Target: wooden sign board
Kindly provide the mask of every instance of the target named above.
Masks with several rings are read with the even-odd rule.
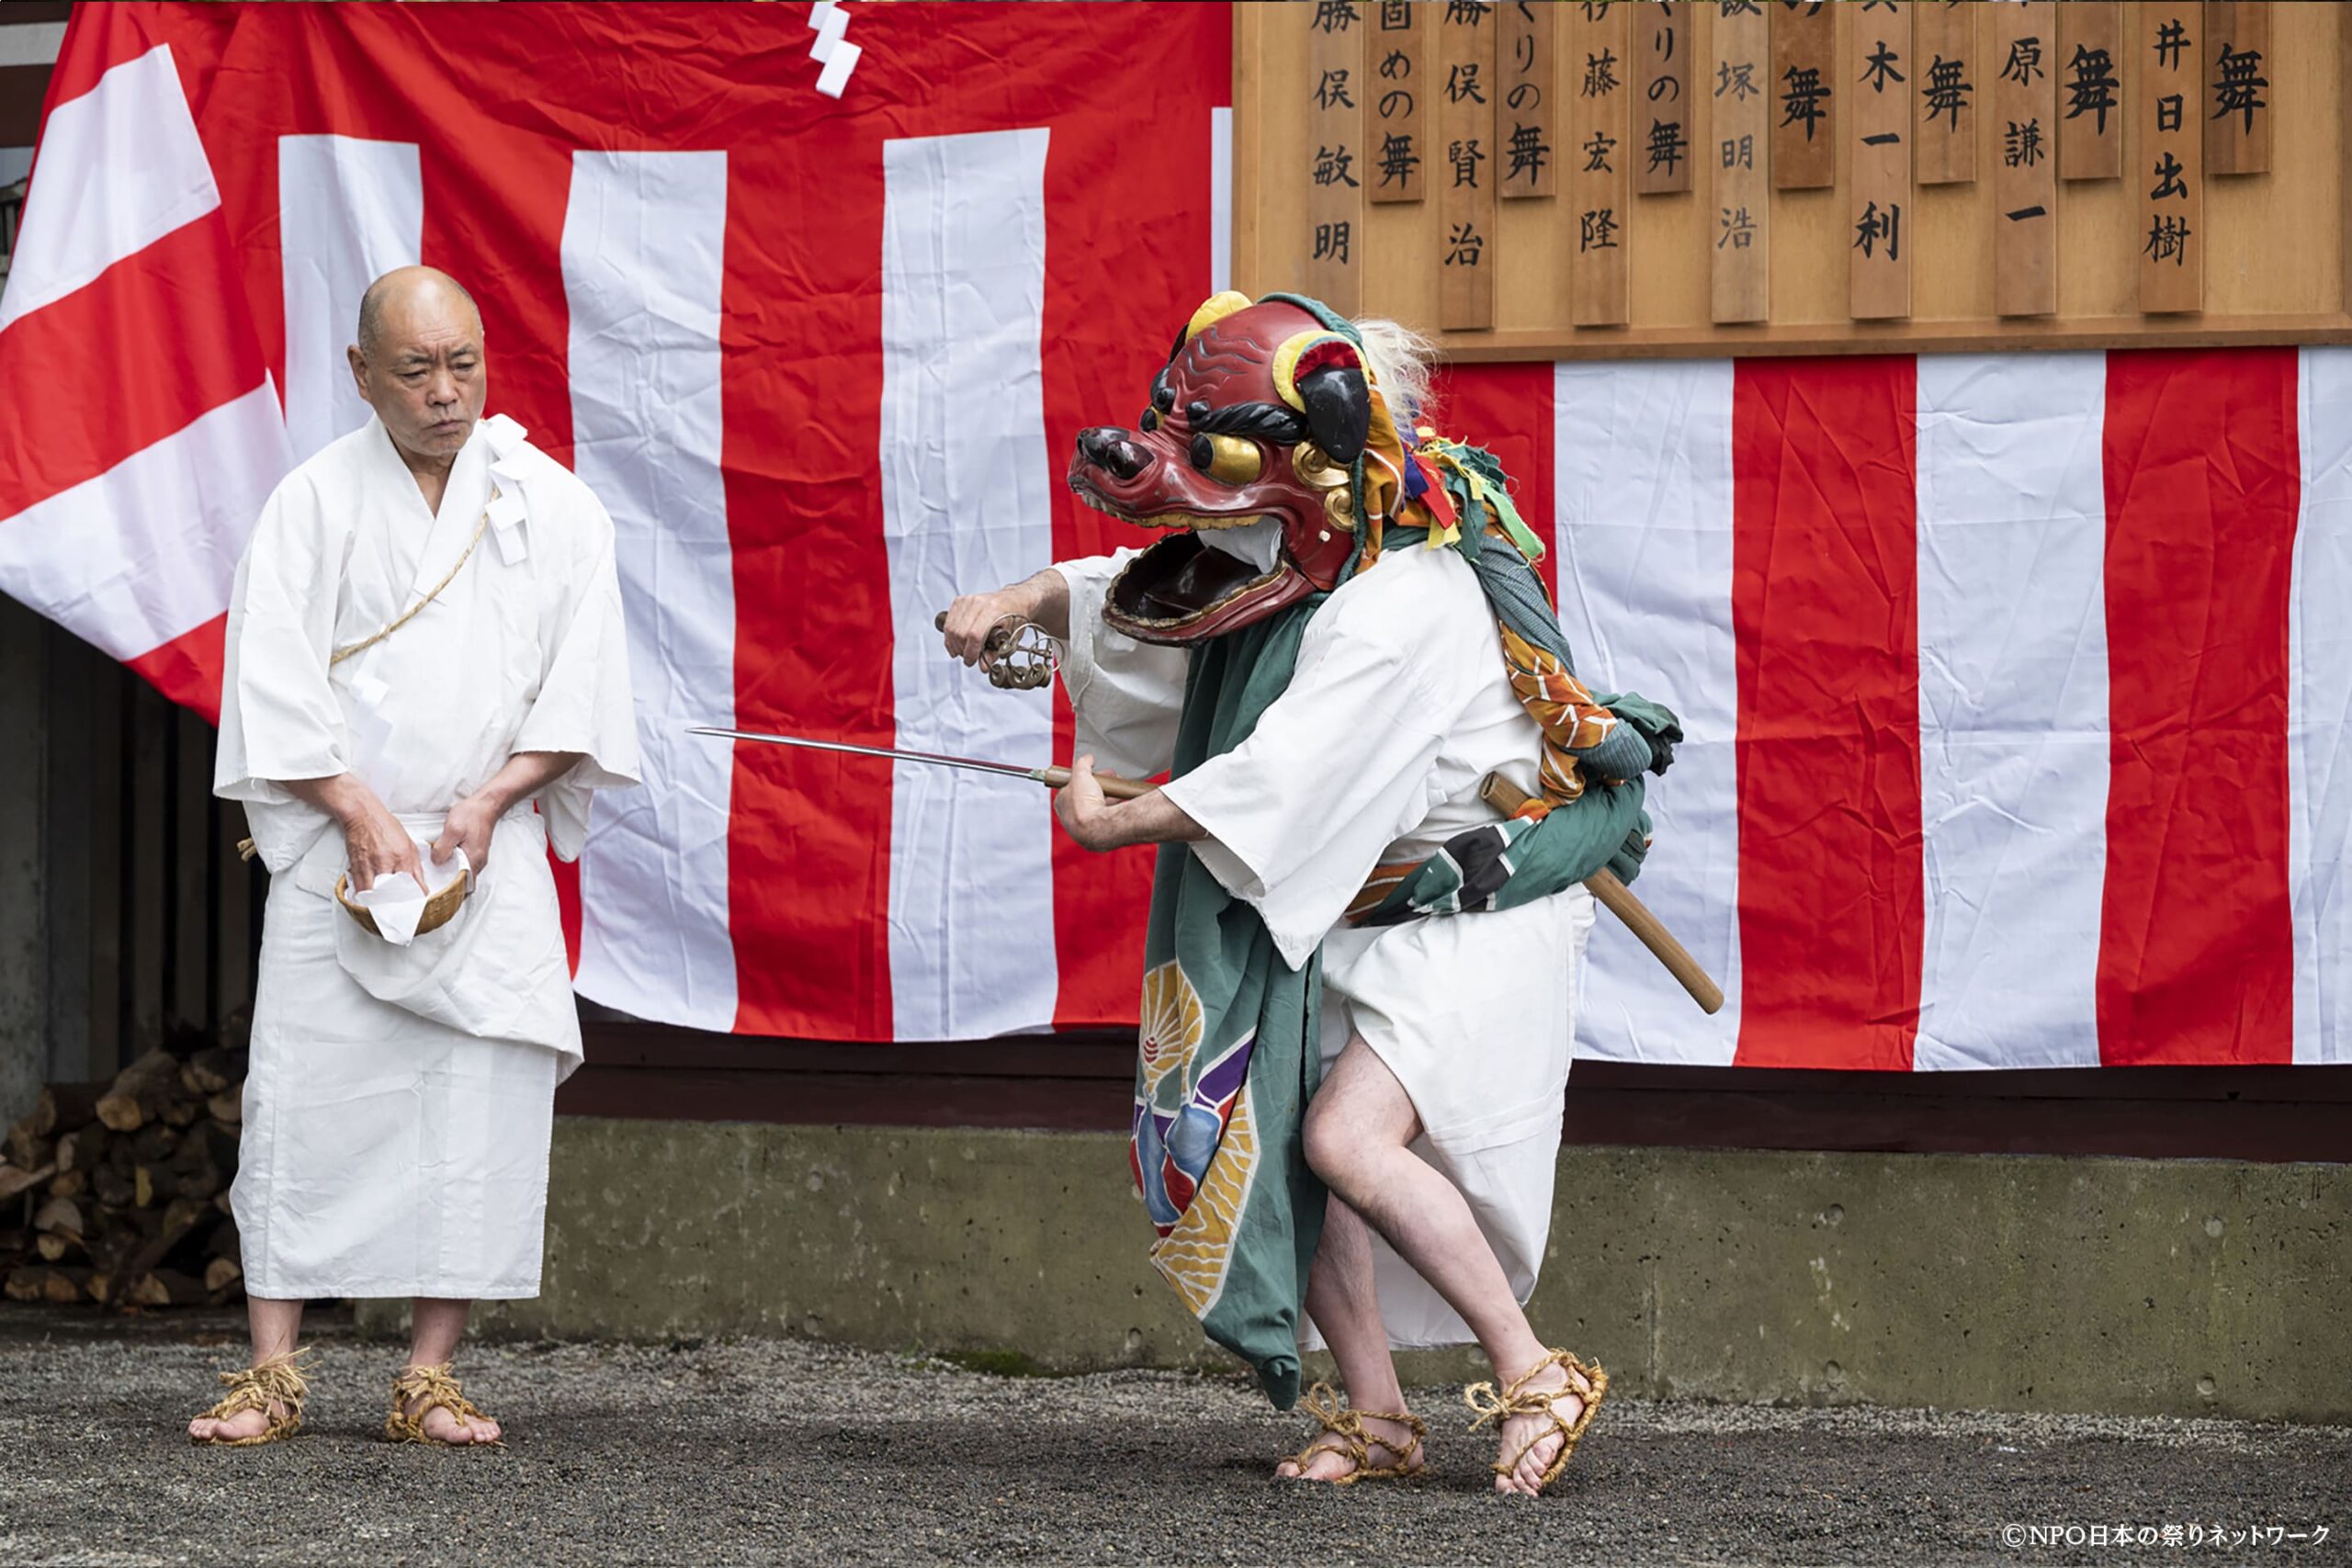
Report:
[[[1917,67],[1911,52],[1912,16],[1894,0],[1864,0],[1857,8],[1841,80],[1847,86],[1852,150],[1848,205],[1852,235],[1849,247],[1850,313],[1857,320],[1897,318],[1910,315],[1912,263],[1917,245],[1917,204],[1913,194],[1912,139],[1914,127],[1909,81]]]
[[[1770,175],[1774,142],[1770,95],[1758,84],[1773,55],[1768,20],[1758,10],[1724,6],[1713,25],[1715,91],[1712,102],[1713,155],[1705,161],[1713,192],[1710,220],[1711,321],[1717,323],[1762,322],[1769,316]]]
[[[1838,106],[1846,89],[1836,66],[1837,17],[1833,8],[1818,0],[1773,0],[1770,17],[1770,49],[1769,72],[1758,73],[1772,107],[1771,161],[1773,188],[1782,190],[1828,187],[1835,183]],[[1726,0],[1718,6],[1724,19],[1736,21],[1756,7]]]
[[[2139,304],[2147,312],[2183,312],[2201,310],[2207,236],[2204,207],[2201,39],[2203,7],[2190,0],[2143,0],[2135,7],[2137,25],[2133,39],[2140,156],[2126,176],[2138,186],[2141,246]]]
[[[1690,66],[1693,28],[1689,0],[1641,0],[1631,17],[1632,50],[1638,62],[1637,96],[1633,100],[1632,119],[1640,139],[1640,157],[1635,165],[1635,189],[1644,196],[1690,191],[1695,141],[1692,132],[1696,89]]]
[[[1426,101],[1433,90],[1429,68],[1427,6],[1404,0],[1369,6],[1361,73],[1364,103],[1368,199],[1375,203],[1420,201],[1426,190],[1427,128],[1434,119]]]
[[[1564,105],[1556,90],[1555,22],[1560,7],[1547,0],[1511,0],[1496,7],[1501,29],[1498,43],[1499,96],[1497,107],[1497,156],[1500,163],[1498,195],[1504,198],[1553,197],[1555,193]],[[1620,61],[1611,67],[1621,73],[1625,69]]]
[[[1995,156],[1995,310],[2004,317],[2052,314],[2057,308],[2056,66],[2058,5],[2050,0],[2033,0],[2028,4],[2006,3],[1991,8],[1993,47],[1987,59],[1996,70],[1992,104],[1996,140]]]
[[[1306,290],[1344,313],[1360,310],[1363,178],[1360,171],[1364,121],[1359,101],[1363,6],[1342,4],[1318,7],[1309,23],[1309,65],[1314,80],[1303,101],[1312,149],[1306,161],[1308,199],[1303,206]]]
[[[1439,324],[1447,331],[1485,330],[1493,326],[1498,168],[1494,157],[1497,38],[1500,29],[1490,5],[1448,3],[1438,18],[1433,51],[1438,134],[1432,145],[1442,223],[1433,238],[1441,276]]]
[[[2204,6],[2206,97],[2204,107],[2204,170],[2210,175],[2235,175],[2267,172],[2270,167],[2271,116],[2269,111],[2270,8],[2267,4],[2228,0],[2208,0]]]
[[[1344,39],[1317,30],[1325,3],[1245,4],[1235,6],[1234,277],[1239,288],[1303,289],[1429,331],[1447,355],[1465,359],[2351,342],[2352,204],[2352,7],[2248,0],[2047,0],[1784,5],[1781,0],[1629,0],[1589,14],[1581,0],[1551,6],[1554,197],[1500,197],[1511,165],[1509,87],[1541,79],[1540,62],[1512,43],[1519,4],[1412,4],[1384,44],[1382,4],[1361,3]],[[1831,50],[1816,127],[1834,127],[1829,185],[1778,189],[1775,142],[1797,129],[1774,51],[1826,21]],[[1401,199],[1382,156],[1407,104],[1380,96],[1410,79],[1420,199]],[[1675,159],[1656,159],[1651,131],[1680,106]],[[1616,92],[1580,98],[1588,66],[1606,56]],[[1352,61],[1348,106],[1320,89],[1343,55]],[[1935,146],[1965,109],[1973,146]],[[1347,260],[1316,250],[1345,232]],[[1597,135],[1609,167],[1586,167]],[[1448,95],[1469,66],[1476,90]]]
[[[2119,0],[2064,0],[2060,14],[2060,176],[2067,181],[2113,179],[2120,176],[2124,122],[2128,110],[2121,86],[2123,47]]]
[[[1624,65],[1629,37],[1627,5],[1576,5],[1570,7],[1570,64],[1575,82],[1569,122],[1576,156],[1572,186],[1576,224],[1571,264],[1573,320],[1578,326],[1623,324],[1627,319],[1626,253],[1623,243],[1631,189],[1629,175],[1634,155],[1629,138],[1632,73]]]
[[[1914,157],[1917,183],[1922,186],[1969,182],[1975,178],[1976,110],[1980,90],[1975,79],[1983,62],[1974,47],[1979,8],[1964,0],[1921,0],[1914,17],[1914,51],[1917,59],[1912,83],[1917,114]]]

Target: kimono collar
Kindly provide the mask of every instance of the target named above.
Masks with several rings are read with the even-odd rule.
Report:
[[[486,507],[501,559],[512,566],[527,557],[527,543],[523,526],[526,514],[520,468],[526,447],[526,428],[501,413],[480,420],[453,463],[440,509],[435,516],[419,556],[410,590],[420,594],[448,573],[474,536],[476,525]],[[369,426],[386,482],[415,483],[379,419],[372,416]]]

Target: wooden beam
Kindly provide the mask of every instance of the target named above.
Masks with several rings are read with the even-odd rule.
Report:
[[[1628,327],[1603,339],[1567,336],[1555,329],[1521,328],[1459,337],[1440,333],[1436,340],[1442,359],[1459,363],[1540,360],[1911,353],[2015,353],[2062,350],[2352,344],[2352,313],[2018,318],[1996,321],[1925,320],[1743,325],[1732,333],[1714,326]]]
[[[1270,290],[1266,258],[1261,255],[1262,235],[1261,214],[1264,208],[1268,175],[1257,147],[1265,135],[1263,62],[1268,6],[1251,4],[1232,5],[1233,132],[1230,281],[1233,287],[1253,297]]]

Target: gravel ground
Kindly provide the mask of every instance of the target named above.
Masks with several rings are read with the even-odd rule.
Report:
[[[2352,1561],[2352,1430],[2203,1421],[1724,1406],[1611,1397],[1554,1496],[1505,1502],[1488,1493],[1489,1442],[1464,1433],[1458,1388],[1418,1390],[1413,1402],[1434,1425],[1431,1473],[1416,1483],[1313,1488],[1271,1483],[1271,1460],[1305,1436],[1237,1378],[1137,1371],[1065,1379],[988,1376],[926,1359],[789,1341],[469,1346],[458,1371],[509,1431],[507,1450],[454,1454],[378,1439],[394,1347],[357,1340],[345,1317],[318,1314],[309,1425],[292,1443],[242,1450],[192,1448],[181,1432],[242,1342],[235,1319],[219,1314],[111,1323],[71,1311],[13,1306],[0,1315],[0,1563],[822,1563],[827,1568],[931,1562],[1345,1563],[1896,1563]],[[2329,1533],[2327,1540],[2117,1548],[2087,1540],[2091,1526],[2215,1527]],[[2082,1545],[2004,1546],[2005,1525],[2082,1526]]]

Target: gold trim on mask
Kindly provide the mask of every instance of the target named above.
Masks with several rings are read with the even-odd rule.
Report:
[[[1185,330],[1184,341],[1188,344],[1197,335],[1216,321],[1251,305],[1252,301],[1245,294],[1228,289],[1215,294],[1199,307],[1192,316]]]

